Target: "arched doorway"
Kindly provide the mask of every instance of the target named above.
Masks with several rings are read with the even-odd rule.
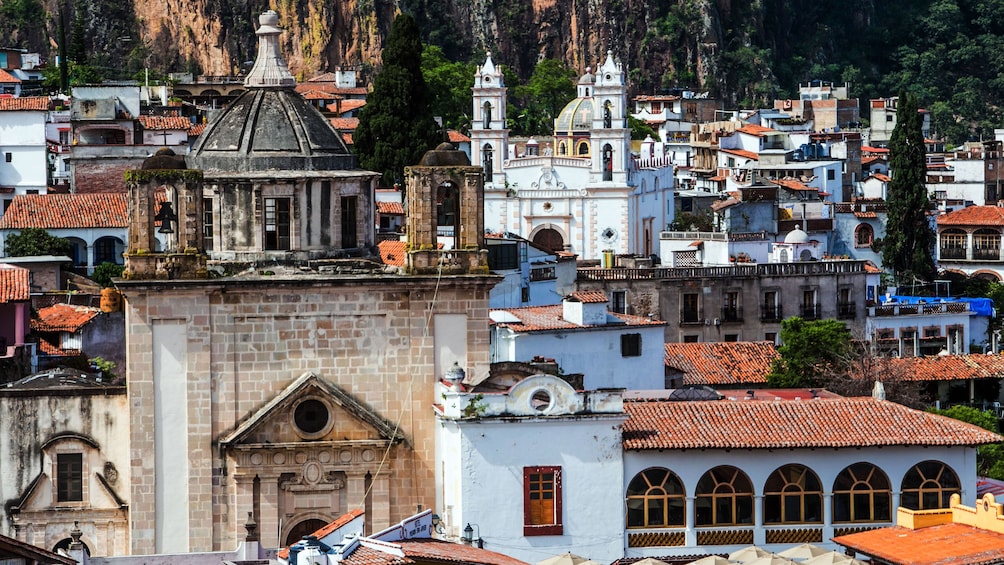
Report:
[[[309,535],[323,527],[327,524],[324,520],[316,519],[307,519],[295,525],[286,536],[286,539],[283,545],[288,546],[300,540],[305,536]]]
[[[562,251],[564,248],[564,243],[562,235],[558,231],[551,228],[546,228],[537,232],[533,237],[532,241],[536,245],[552,252]]]

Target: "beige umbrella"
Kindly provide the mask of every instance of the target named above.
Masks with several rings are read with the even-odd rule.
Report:
[[[849,565],[852,560],[851,558],[841,553],[834,551],[828,551],[801,562],[801,565]]]
[[[649,557],[636,561],[633,565],[669,565],[665,562]]]
[[[786,558],[794,560],[806,560],[830,552],[829,550],[812,544],[802,544],[777,553],[779,555]]]
[[[593,561],[583,557],[568,552],[563,554],[557,555],[543,560],[536,563],[536,565],[603,565],[598,562]]]
[[[710,555],[689,563],[686,565],[732,565],[732,562],[718,555]]]
[[[746,562],[744,565],[793,565],[795,562],[775,554],[770,554],[770,555]]]
[[[755,546],[750,546],[731,553],[728,558],[731,562],[746,563],[754,560],[774,555],[771,552]]]

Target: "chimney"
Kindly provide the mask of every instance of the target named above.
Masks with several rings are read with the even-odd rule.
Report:
[[[574,292],[563,299],[563,319],[567,322],[582,326],[588,326],[607,325],[607,300],[605,295],[598,291]]]

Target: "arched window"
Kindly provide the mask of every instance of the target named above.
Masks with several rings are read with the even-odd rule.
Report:
[[[900,505],[911,510],[923,510],[945,508],[950,508],[950,498],[952,494],[961,494],[961,487],[957,474],[948,466],[941,462],[928,460],[920,463],[911,468],[904,477],[901,487],[902,492]]]
[[[844,469],[835,479],[833,489],[833,522],[887,522],[891,520],[891,492],[889,480],[883,471],[870,463],[859,462]]]
[[[998,261],[1001,257],[1001,236],[1000,232],[994,229],[984,229],[977,229],[973,235],[973,260],[980,260],[978,259]]]
[[[300,540],[304,537],[313,533],[327,525],[326,520],[316,519],[308,519],[300,522],[293,527],[287,535],[285,545],[290,545]]]
[[[605,181],[612,181],[613,155],[613,151],[610,144],[604,144],[602,152],[602,162],[603,172],[602,179]]]
[[[483,129],[491,129],[492,113],[492,107],[490,102],[485,102],[483,106],[483,110],[482,114],[483,120]]]
[[[807,467],[797,464],[790,464],[779,468],[770,475],[765,484],[763,513],[765,524],[801,523],[822,523],[822,487],[817,475]]]
[[[870,247],[874,238],[874,230],[869,224],[859,224],[855,231],[855,247],[861,248],[864,247]]]
[[[581,156],[582,155],[589,155],[589,144],[585,141],[581,141],[577,146],[577,154]]]
[[[438,231],[437,235],[442,236],[446,236],[459,237],[460,233],[459,227],[459,190],[453,183],[447,182],[437,187],[437,217]]]
[[[558,155],[565,155],[567,154],[567,150],[565,142],[563,142],[563,141],[559,143],[558,148]]]
[[[753,524],[753,492],[752,485],[747,475],[737,468],[730,466],[720,466],[706,472],[697,484],[695,503],[696,510],[695,523],[698,526]]]
[[[676,474],[666,468],[649,468],[635,476],[628,485],[627,494],[627,528],[647,527],[680,526],[685,525],[686,507],[685,493],[682,482]]]
[[[493,164],[493,149],[491,145],[486,143],[483,147],[482,152],[482,158],[483,156],[482,164],[484,171],[484,178],[485,182],[492,182]]]
[[[612,105],[610,101],[606,101],[604,105],[603,112],[603,127],[608,129],[612,127]]]
[[[939,259],[967,259],[967,235],[965,231],[953,228],[942,231],[939,235]]]

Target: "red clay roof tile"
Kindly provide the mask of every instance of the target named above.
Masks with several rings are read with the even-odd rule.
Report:
[[[462,544],[433,539],[409,539],[396,542],[402,549],[406,557],[418,562],[479,564],[480,565],[526,565],[526,563],[503,554]]]
[[[927,445],[968,446],[996,443],[1004,440],[1001,436],[973,425],[949,418],[911,409],[897,403],[863,397],[831,399],[823,398],[784,401],[739,400],[701,401],[625,401],[624,408],[630,418],[624,423],[623,442],[625,449],[636,450],[667,449],[753,449],[820,448]]]
[[[580,325],[564,320],[563,315],[563,304],[555,305],[501,309],[517,318],[520,322],[496,322],[497,327],[505,327],[514,332],[524,332],[547,331],[562,329],[597,328],[607,326]],[[648,318],[610,312],[610,315],[620,319],[626,326],[633,326],[654,325],[658,326],[665,325],[665,322],[650,320]]]
[[[773,342],[702,342],[700,343],[665,343],[665,366],[684,372],[683,383],[687,385],[741,385],[766,383],[766,376],[770,370],[772,359],[779,357]]]
[[[14,302],[23,302],[30,299],[30,271],[27,269],[7,264],[0,263],[0,304]]]
[[[448,130],[448,138],[450,143],[457,143],[470,142],[471,140],[469,136],[465,135],[458,131],[454,130]]]
[[[377,212],[381,214],[396,215],[404,215],[404,210],[401,202],[385,201],[377,201]]]
[[[892,564],[929,565],[962,565],[999,563],[1004,562],[1004,535],[979,528],[958,524],[943,524],[914,530],[898,526],[875,529],[832,538],[834,542],[864,554]]]
[[[350,118],[331,118],[330,121],[333,126],[340,131],[354,131],[358,127],[359,119],[352,117]]]
[[[22,81],[5,70],[0,67],[0,83],[21,83]]]
[[[164,116],[142,115],[137,118],[142,126],[148,130],[182,130],[187,131],[193,126],[192,121],[188,118],[176,116]]]
[[[983,225],[991,225],[1000,226],[1004,225],[1004,207],[992,206],[970,206],[938,216],[937,221],[938,225],[982,226]]]
[[[601,291],[594,290],[590,291],[580,291],[572,292],[569,296],[576,301],[586,303],[607,303],[609,300],[606,295],[606,294]]]
[[[384,264],[402,267],[405,265],[406,242],[394,240],[384,240],[377,243],[381,258]]]
[[[74,332],[78,330],[100,314],[100,309],[92,307],[66,304],[56,304],[49,307],[43,308],[38,311],[38,317],[32,319],[31,324],[33,330],[43,332]]]
[[[46,97],[16,97],[14,98],[0,98],[0,111],[47,111],[49,106],[49,99]]]
[[[754,124],[746,124],[736,130],[736,131],[752,135],[759,136],[763,136],[769,133],[775,133],[775,130],[770,128]]]
[[[894,371],[905,380],[924,381],[945,381],[979,379],[999,379],[1004,378],[1004,356],[997,354],[967,354],[965,355],[942,355],[915,357],[892,358],[888,360],[890,371]]]
[[[16,195],[0,220],[0,229],[42,228],[47,229],[97,228],[128,228],[127,195],[123,193],[96,193],[87,194]]]
[[[760,156],[756,153],[751,151],[740,149],[720,149],[721,152],[734,155],[753,160],[758,160]]]

